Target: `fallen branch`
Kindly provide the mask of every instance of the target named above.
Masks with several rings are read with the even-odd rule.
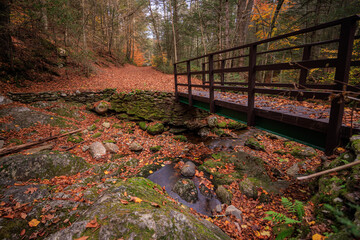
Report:
[[[50,140],[56,139],[72,134],[76,133],[81,131],[83,129],[79,129],[70,132],[54,136],[49,137],[33,142],[20,145],[7,148],[4,148],[0,149],[0,157],[3,156],[21,151],[22,150],[41,144],[45,142],[52,141]]]
[[[311,178],[317,177],[325,174],[334,172],[349,168],[356,165],[360,164],[360,160],[356,160],[356,161],[337,167],[323,171],[313,174],[307,176],[297,177],[297,180],[305,180]]]

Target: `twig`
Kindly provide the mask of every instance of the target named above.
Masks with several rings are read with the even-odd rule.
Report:
[[[42,143],[50,141],[54,139],[60,138],[68,135],[82,131],[84,129],[79,129],[70,132],[54,136],[49,137],[39,140],[35,142],[28,143],[20,145],[7,148],[4,148],[0,149],[0,157],[3,156],[13,153],[19,152],[20,151],[31,147]]]
[[[305,180],[311,178],[317,177],[325,174],[334,172],[349,168],[356,165],[360,164],[360,160],[357,160],[351,163],[347,164],[337,167],[323,171],[313,174],[307,176],[297,177],[297,180]]]

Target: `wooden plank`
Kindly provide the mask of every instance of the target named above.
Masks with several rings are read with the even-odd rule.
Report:
[[[328,92],[310,91],[301,90],[281,89],[277,89],[259,88],[255,88],[255,92],[257,93],[270,94],[278,95],[282,93],[283,93],[283,95],[295,97],[300,96],[306,98],[327,99],[331,93],[332,92]]]
[[[220,69],[216,69],[215,68],[214,73],[225,73],[240,72],[244,72],[249,71],[249,67],[238,67],[236,68],[230,68]]]
[[[337,65],[337,59],[322,59],[320,60],[312,60],[295,62],[283,63],[272,64],[264,65],[260,65],[256,66],[256,71],[260,71],[279,70],[302,69],[307,68],[305,69],[316,68],[321,68],[336,67]]]

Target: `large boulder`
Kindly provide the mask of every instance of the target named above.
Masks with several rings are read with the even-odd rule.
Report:
[[[198,197],[198,192],[196,187],[193,181],[189,179],[179,179],[175,184],[172,190],[173,192],[177,193],[180,197],[188,202],[193,203],[197,201]]]
[[[225,188],[225,187],[221,185],[219,186],[218,187],[216,191],[216,195],[220,200],[223,204],[224,203],[228,205],[231,204],[232,197],[232,193]]]
[[[129,146],[129,148],[130,150],[135,152],[139,152],[143,150],[143,148],[140,144],[136,142],[132,142]]]
[[[109,109],[110,108],[110,104],[104,101],[102,101],[100,102],[95,104],[94,109],[94,110],[97,114],[102,115],[106,113]]]
[[[29,155],[22,155],[20,154],[4,157],[0,159],[1,164],[0,173],[0,178],[2,179],[2,183],[5,184],[4,180],[26,181],[30,179],[41,178],[45,178],[49,179],[55,176],[68,175],[72,175],[77,173],[83,171],[89,167],[89,164],[85,162],[85,160],[79,157],[73,155],[69,153],[61,153],[42,152]]]
[[[207,118],[207,123],[210,128],[218,127],[217,126],[218,120],[216,116],[211,116]]]
[[[80,217],[69,226],[47,237],[46,240],[69,239],[75,239],[84,236],[89,236],[89,240],[97,238],[104,239],[199,239],[208,240],[215,239],[231,239],[226,235],[220,229],[208,221],[202,220],[192,215],[186,207],[181,209],[181,212],[176,204],[170,201],[163,195],[159,194],[156,188],[161,189],[159,185],[152,183],[150,180],[142,178],[131,178],[126,181],[122,181],[114,185],[85,211],[82,212]],[[99,227],[95,232],[93,228],[86,227],[91,221]],[[163,205],[164,201],[167,204]]]
[[[109,153],[117,153],[119,150],[119,148],[116,144],[108,142],[109,143],[105,143],[104,145],[106,149]]]

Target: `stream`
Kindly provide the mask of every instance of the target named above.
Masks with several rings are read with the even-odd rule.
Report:
[[[195,176],[191,179],[194,182],[198,192],[198,200],[194,203],[190,203],[181,198],[178,194],[172,191],[173,187],[178,180],[182,178],[180,171],[174,168],[174,164],[168,164],[163,167],[149,176],[148,179],[155,183],[159,184],[161,187],[165,187],[166,192],[173,198],[179,202],[195,210],[199,213],[209,216],[212,216],[212,211],[217,205],[221,203],[213,193],[208,197],[202,194],[199,188],[200,179]],[[229,151],[233,150],[236,146],[243,145],[245,141],[250,134],[254,134],[252,130],[242,130],[236,132],[237,137],[214,137],[202,138],[194,134],[187,134],[188,141],[194,144],[198,144],[203,143],[208,147],[217,151]]]

